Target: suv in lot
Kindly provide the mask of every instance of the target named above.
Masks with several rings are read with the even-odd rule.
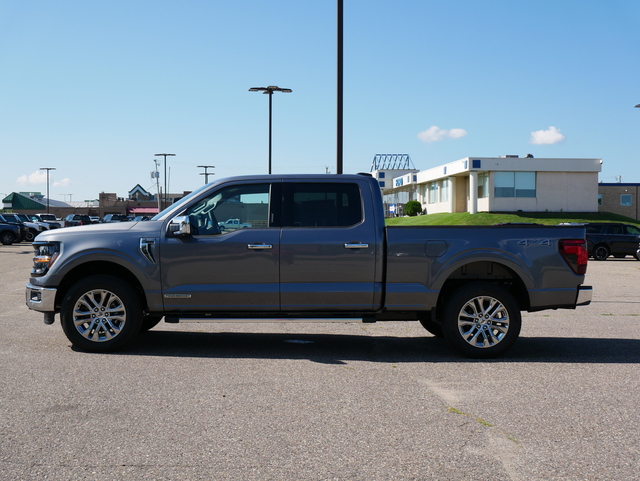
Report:
[[[616,258],[623,258],[628,255],[632,255],[638,259],[638,253],[640,245],[640,228],[634,225],[619,223],[588,223],[586,226],[586,235],[588,254],[595,260],[606,260],[611,254]]]
[[[22,240],[20,227],[18,225],[6,223],[0,220],[0,242],[4,245],[9,245],[15,242],[19,242]]]
[[[29,242],[33,241],[34,239],[40,232],[35,225],[30,226],[26,224],[18,218],[13,214],[0,214],[0,222],[12,225],[17,226],[20,232],[20,239]]]

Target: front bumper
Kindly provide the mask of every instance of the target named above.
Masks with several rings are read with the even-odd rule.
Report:
[[[35,286],[29,283],[26,286],[26,304],[30,309],[41,312],[55,312],[55,302],[57,291],[55,288],[48,288],[39,286]]]
[[[578,293],[577,297],[576,306],[584,306],[590,304],[592,297],[592,286],[578,286]]]

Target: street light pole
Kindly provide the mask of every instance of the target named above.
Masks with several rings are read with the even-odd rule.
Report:
[[[205,172],[199,174],[205,176],[205,180],[204,183],[207,184],[208,182],[208,176],[211,175],[216,175],[212,173],[210,175],[207,171],[208,168],[215,168],[215,166],[207,165],[201,165],[196,167],[200,168],[204,168],[205,170]]]
[[[272,97],[273,93],[277,91],[285,93],[291,93],[293,90],[286,88],[280,88],[276,86],[269,86],[267,87],[258,87],[250,88],[249,91],[254,92],[261,91],[265,94],[269,95],[269,113],[268,136],[268,174],[272,174]]]
[[[337,138],[336,173],[343,174],[343,0],[337,0]]]
[[[155,156],[163,156],[164,158],[164,182],[163,203],[162,208],[164,209],[166,207],[167,201],[167,159],[166,161],[167,156],[174,156],[177,154],[165,153],[161,153],[159,154],[155,154]]]
[[[52,170],[56,170],[56,168],[52,168],[49,167],[45,168],[41,168],[38,170],[46,170],[47,182],[47,213],[49,213],[49,171]]]

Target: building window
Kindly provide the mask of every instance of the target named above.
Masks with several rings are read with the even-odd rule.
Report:
[[[483,173],[478,175],[478,187],[477,185],[478,193],[477,192],[478,198],[484,198],[488,197],[489,187],[489,173]]]
[[[379,181],[379,183],[380,187],[384,188],[385,186],[385,181]]]
[[[438,202],[438,183],[436,182],[431,182],[429,185],[429,204],[433,204]]]
[[[494,188],[495,197],[517,197],[536,198],[536,172],[495,172],[495,190]]]
[[[445,179],[441,181],[440,192],[440,202],[448,202],[449,200],[449,179]]]
[[[378,178],[380,179],[385,178],[385,172],[378,172]]]
[[[623,206],[632,206],[632,195],[630,194],[621,194],[620,197],[620,205]]]
[[[598,206],[602,206],[603,204],[603,194],[598,194]]]

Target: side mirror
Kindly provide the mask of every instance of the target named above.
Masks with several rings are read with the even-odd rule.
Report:
[[[189,236],[191,235],[191,227],[190,220],[189,216],[177,216],[170,221],[169,228],[169,232],[178,237]]]

